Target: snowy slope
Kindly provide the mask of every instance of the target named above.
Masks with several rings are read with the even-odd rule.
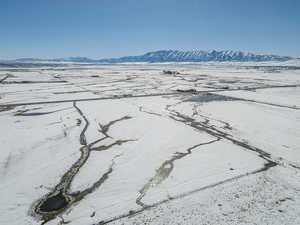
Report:
[[[290,57],[286,57],[274,55],[259,55],[251,53],[246,53],[239,51],[229,51],[231,50],[223,51],[218,51],[214,50],[208,51],[197,50],[189,51],[167,50],[159,50],[161,51],[150,52],[140,56],[134,56],[124,57],[116,59],[109,59],[104,61],[111,62],[188,62],[223,61],[283,61],[288,60],[293,58]]]

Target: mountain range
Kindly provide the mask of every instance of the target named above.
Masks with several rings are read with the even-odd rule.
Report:
[[[24,63],[29,62],[70,62],[93,63],[115,63],[138,62],[148,62],[152,63],[165,62],[199,62],[220,61],[218,62],[235,61],[239,62],[254,61],[258,62],[267,61],[285,61],[290,60],[295,58],[287,56],[283,56],[266,54],[259,54],[247,53],[239,51],[233,51],[229,50],[225,51],[219,51],[213,50],[209,51],[195,50],[190,51],[168,50],[161,50],[157,51],[149,52],[145,54],[137,56],[128,56],[117,58],[98,59],[94,59],[83,57],[77,57],[61,58],[49,59],[27,58],[22,58],[14,60],[16,62],[20,62]]]

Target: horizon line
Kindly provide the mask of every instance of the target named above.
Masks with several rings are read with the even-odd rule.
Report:
[[[248,53],[258,55],[268,55],[272,56],[289,57],[297,59],[300,58],[300,55],[298,56],[283,55],[279,54],[271,53],[257,53],[250,51],[237,50],[227,49],[210,49],[206,50],[198,49],[191,49],[187,50],[179,49],[159,49],[157,50],[145,51],[144,53],[132,55],[127,55],[112,57],[99,57],[79,56],[80,55],[75,56],[57,57],[29,57],[23,56],[25,57],[9,58],[1,58],[0,61],[10,61],[22,59],[38,59],[47,60],[47,59],[51,60],[56,59],[54,60],[60,59],[79,58],[83,58],[95,60],[100,60],[115,59],[125,57],[136,56],[140,56],[144,55],[148,53],[163,51],[177,51],[184,52],[201,51],[205,52],[218,51],[216,52],[227,51],[237,52]]]

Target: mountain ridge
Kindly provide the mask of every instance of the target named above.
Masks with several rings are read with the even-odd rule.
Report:
[[[93,59],[85,57],[78,57],[60,58],[50,59],[28,58],[21,58],[14,60],[17,62],[70,62],[95,63],[115,63],[138,62],[148,62],[152,63],[167,62],[207,62],[211,61],[226,62],[234,61],[238,62],[257,61],[255,62],[272,61],[285,61],[298,58],[287,56],[282,56],[271,54],[256,54],[247,52],[227,50],[223,50],[219,51],[215,50],[206,51],[200,50],[183,51],[179,50],[159,50],[157,51],[148,52],[142,55],[134,56],[127,56],[116,58]]]

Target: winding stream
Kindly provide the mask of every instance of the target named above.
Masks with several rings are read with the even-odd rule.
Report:
[[[86,162],[90,156],[91,151],[103,151],[111,149],[114,145],[121,145],[128,142],[134,140],[117,140],[111,144],[107,145],[102,145],[95,147],[94,146],[104,140],[110,138],[108,134],[109,128],[114,124],[123,120],[129,119],[132,117],[126,116],[121,118],[110,122],[108,124],[100,126],[99,132],[105,136],[98,139],[88,144],[85,134],[87,130],[89,125],[89,121],[83,113],[78,107],[74,100],[73,105],[74,107],[81,116],[85,122],[84,128],[81,132],[80,136],[79,141],[82,146],[79,150],[80,150],[81,154],[79,159],[64,173],[59,182],[50,193],[38,200],[35,205],[34,212],[36,215],[42,218],[44,224],[53,219],[57,216],[62,213],[67,209],[74,203],[79,201],[99,187],[109,178],[109,176],[113,171],[114,163],[115,165],[114,159],[120,155],[115,156],[112,160],[111,164],[105,173],[95,182],[89,187],[83,190],[75,192],[70,192],[70,187],[75,177]]]

